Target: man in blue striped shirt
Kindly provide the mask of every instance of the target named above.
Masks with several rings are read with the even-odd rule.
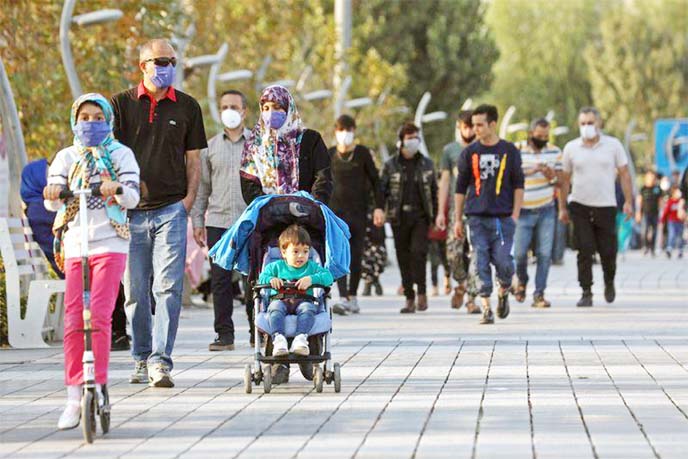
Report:
[[[517,147],[521,152],[522,167],[525,178],[524,199],[514,238],[514,254],[518,283],[514,293],[517,301],[525,302],[528,279],[528,259],[527,252],[534,241],[537,262],[533,308],[547,308],[551,306],[544,296],[551,260],[557,214],[555,204],[555,191],[562,168],[562,154],[560,149],[549,143],[550,122],[543,118],[532,122],[528,135],[528,140],[518,143]]]

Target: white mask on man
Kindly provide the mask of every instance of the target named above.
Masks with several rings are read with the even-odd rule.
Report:
[[[231,109],[224,109],[221,114],[221,119],[224,125],[229,129],[234,129],[240,126],[242,120],[241,115],[238,111]]]
[[[420,145],[420,139],[418,138],[410,138],[412,139],[408,139],[404,140],[403,145],[404,149],[411,155],[412,155],[418,152]]]
[[[595,138],[598,134],[597,129],[595,125],[583,125],[579,127],[579,129],[581,137],[585,140],[591,140]]]
[[[347,147],[353,144],[354,140],[354,131],[343,131],[339,130],[335,131],[335,135],[338,146],[339,145]]]

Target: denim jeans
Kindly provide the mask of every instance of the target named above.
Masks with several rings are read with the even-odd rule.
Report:
[[[557,216],[554,204],[535,209],[522,209],[516,228],[514,239],[514,256],[516,264],[516,272],[519,284],[528,285],[528,261],[527,252],[534,239],[537,262],[535,281],[535,294],[540,295],[544,294],[552,258],[552,250]]]
[[[132,325],[133,336],[132,345],[132,355],[136,361],[147,361],[152,364],[163,363],[171,370],[173,365],[171,357],[176,336],[181,308],[183,282],[186,253],[187,213],[181,201],[155,210],[129,210],[130,245],[124,281],[127,314]],[[152,304],[155,304],[155,315],[152,314]]]
[[[479,296],[484,297],[489,297],[493,289],[491,264],[495,265],[498,281],[501,287],[506,288],[510,287],[514,271],[513,259],[511,253],[516,224],[511,217],[494,217],[470,216],[467,221],[470,228],[470,238],[477,261],[477,270],[479,278]]]
[[[278,333],[285,336],[285,316],[294,310],[286,302],[279,300],[275,300],[270,303],[268,310],[269,322],[273,336]],[[297,316],[297,321],[296,334],[308,334],[315,322],[315,315],[317,311],[316,306],[312,303],[304,301],[295,307],[295,312]]]
[[[675,247],[677,249],[679,254],[683,254],[683,248],[684,242],[683,238],[684,224],[683,222],[667,221],[668,233],[668,242],[666,250],[670,253]]]
[[[567,246],[568,232],[568,225],[562,222],[558,217],[559,207],[558,203],[555,203],[555,231],[552,253],[552,263],[563,263],[565,250]]]

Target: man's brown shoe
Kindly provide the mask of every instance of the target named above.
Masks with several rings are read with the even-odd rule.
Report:
[[[428,304],[427,295],[425,294],[418,294],[417,299],[417,310],[420,311],[426,311],[428,308]]]
[[[451,299],[451,309],[459,309],[462,305],[465,292],[465,289],[463,285],[460,285],[454,288],[454,292]]]
[[[466,303],[467,314],[479,314],[481,313],[481,309],[477,304],[476,306],[475,301],[474,299],[469,297],[468,301]]]
[[[413,299],[407,299],[406,302],[405,307],[400,310],[400,313],[404,314],[411,313],[415,313],[416,309],[415,300]]]

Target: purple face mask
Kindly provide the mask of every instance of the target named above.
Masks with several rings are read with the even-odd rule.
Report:
[[[155,73],[153,77],[151,77],[151,82],[158,88],[166,88],[172,85],[174,81],[175,77],[175,68],[173,65],[161,66],[155,65]]]
[[[279,129],[283,126],[286,121],[287,113],[282,111],[263,111],[261,115],[264,123],[266,127],[273,129]]]
[[[104,121],[95,121],[91,122],[87,121],[81,121],[77,122],[74,131],[82,145],[86,147],[94,147],[100,145],[108,136],[111,132],[111,128],[108,122]]]

